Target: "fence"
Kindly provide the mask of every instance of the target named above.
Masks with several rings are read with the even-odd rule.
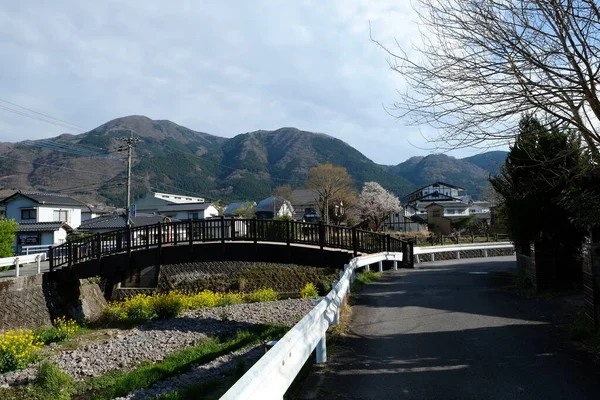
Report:
[[[407,234],[401,236],[405,240],[411,240],[416,245],[446,245],[466,243],[480,243],[503,242],[509,241],[509,236],[506,234],[471,235],[435,235],[433,234],[425,237],[416,235],[414,236]]]
[[[317,363],[322,363],[326,361],[326,332],[329,326],[338,324],[341,304],[350,287],[357,269],[378,262],[380,270],[383,261],[393,261],[395,270],[398,266],[398,262],[403,262],[403,254],[396,252],[384,252],[353,258],[340,274],[340,279],[334,286],[330,293],[323,299],[301,320],[289,331],[245,374],[220,398],[224,400],[256,400],[281,399],[315,348]]]
[[[294,221],[288,221],[253,219],[222,218],[202,220],[193,220],[127,228],[66,242],[49,250],[50,271],[62,266],[70,267],[77,263],[113,254],[168,245],[191,245],[195,243],[237,241],[256,242],[269,242],[318,246],[322,249],[327,248],[345,249],[353,251],[355,258],[359,253],[394,252],[403,252],[403,267],[413,267],[412,242],[394,238],[389,235],[346,227]]]

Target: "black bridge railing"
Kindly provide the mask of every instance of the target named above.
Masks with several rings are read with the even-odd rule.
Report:
[[[373,253],[386,251],[403,253],[402,265],[406,267],[414,267],[412,242],[396,239],[384,234],[347,227],[302,222],[255,219],[236,219],[220,217],[215,219],[174,222],[127,228],[98,234],[81,239],[73,240],[49,249],[50,271],[63,266],[71,267],[75,264],[109,255],[141,249],[147,249],[169,245],[190,245],[201,242],[228,242],[232,241],[261,242],[272,242],[318,246],[322,249],[331,248],[351,250],[355,256],[359,253]]]

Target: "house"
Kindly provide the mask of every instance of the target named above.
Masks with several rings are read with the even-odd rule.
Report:
[[[256,202],[243,201],[245,202],[233,202],[228,205],[223,212],[223,216],[228,217],[234,217],[239,216],[247,212],[249,208],[256,208],[257,204]]]
[[[256,210],[256,214],[257,218],[268,219],[272,219],[278,217],[287,217],[292,218],[294,214],[294,210],[290,202],[284,198],[280,196],[272,196],[265,199],[258,203]]]
[[[292,192],[290,201],[293,209],[294,209],[293,219],[308,222],[315,222],[320,220],[320,216],[318,200],[319,197],[317,193],[308,189],[297,189]]]
[[[430,231],[434,233],[445,235],[449,235],[452,231],[452,220],[444,215],[444,206],[440,204],[436,203],[431,203],[427,208],[427,220]]]
[[[102,216],[123,213],[123,209],[118,209],[115,207],[106,206],[100,205],[101,206],[95,205],[89,205],[89,210],[82,210],[82,221],[85,221]]]
[[[169,204],[158,209],[157,212],[158,214],[179,220],[185,220],[206,219],[218,216],[220,211],[211,203],[202,203],[196,202],[194,203],[177,203]]]
[[[116,215],[106,215],[93,218],[83,222],[77,230],[84,233],[104,233],[126,228],[126,217],[123,213]],[[135,217],[130,217],[130,226],[134,227],[152,225],[164,222],[170,222],[170,219],[160,215],[137,213]]]
[[[419,202],[434,202],[457,201],[462,200],[464,189],[453,185],[439,181],[425,186],[407,195],[408,200],[407,203],[411,204]]]
[[[6,218],[15,220],[18,224],[16,242],[14,246],[18,253],[22,251],[23,246],[44,245],[56,245],[64,242],[68,233],[80,226],[83,212],[89,212],[89,207],[84,203],[71,197],[59,194],[41,193],[19,191],[1,201],[0,206],[4,207]]]
[[[149,192],[142,198],[134,202],[136,208],[136,212],[149,213],[156,213],[161,208],[171,204],[196,203],[204,203],[206,199],[202,198],[183,195],[154,192]]]

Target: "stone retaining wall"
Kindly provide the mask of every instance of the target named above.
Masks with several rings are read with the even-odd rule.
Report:
[[[0,332],[4,332],[8,330],[21,328],[26,329],[34,329],[41,326],[47,326],[51,325],[51,316],[45,293],[44,275],[30,276],[4,279],[0,281]]]

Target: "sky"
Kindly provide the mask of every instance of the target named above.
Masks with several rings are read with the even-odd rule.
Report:
[[[429,154],[431,146],[422,136],[436,136],[428,126],[409,126],[407,121],[396,119],[385,109],[406,90],[402,77],[390,70],[385,53],[369,39],[369,22],[374,37],[393,49],[396,40],[406,50],[419,40],[419,28],[409,0],[223,1],[74,1],[49,2],[45,0],[12,1],[0,0],[0,61],[0,141],[48,138],[64,133],[81,133],[92,129],[110,120],[127,115],[144,115],[153,119],[166,119],[195,130],[226,137],[261,129],[270,130],[290,126],[309,131],[325,133],[345,141],[379,164],[397,164],[412,156]],[[77,125],[69,129],[11,112],[7,108],[40,117],[16,105]],[[449,153],[459,158],[482,151],[466,149]]]

